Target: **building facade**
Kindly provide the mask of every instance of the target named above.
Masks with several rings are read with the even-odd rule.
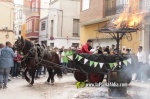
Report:
[[[26,38],[33,41],[38,42],[39,34],[39,27],[40,13],[40,1],[42,0],[30,0],[30,6],[28,10],[28,11],[25,12],[26,18],[26,27],[25,25],[26,29]]]
[[[13,44],[15,40],[14,39],[14,32],[13,27],[14,27],[13,23],[14,17],[14,6],[12,5],[13,1],[13,0],[8,2],[3,0],[0,0],[0,14],[1,12],[0,21],[0,43],[6,44],[4,43],[7,41],[9,41]]]
[[[65,46],[67,48],[73,46],[77,44],[79,44],[79,27],[80,9],[80,0],[51,0],[50,2],[48,15],[47,15],[40,20],[40,30],[39,41],[40,43],[44,43],[48,46],[53,47],[59,47]]]
[[[94,49],[96,46],[111,46],[112,44],[116,45],[116,41],[108,34],[100,33],[97,31],[99,27],[100,28],[105,26],[105,25],[108,21],[113,19],[121,13],[122,13],[127,6],[129,0],[80,0],[81,4],[81,6],[80,13],[81,11],[80,18],[81,25],[80,30],[80,44],[84,44],[87,40],[88,39],[93,39],[93,45]],[[123,38],[120,42],[120,49],[122,49],[122,47],[130,48],[133,52],[133,53],[137,53],[137,49],[140,44],[142,43],[141,38],[141,31],[136,32],[138,33],[132,33],[132,41],[127,40],[125,36]]]
[[[16,39],[22,35],[23,35],[22,32],[22,26],[24,17],[23,14],[23,0],[19,0],[21,1],[16,3],[14,0],[15,5],[14,16],[14,36],[15,34],[14,38]]]

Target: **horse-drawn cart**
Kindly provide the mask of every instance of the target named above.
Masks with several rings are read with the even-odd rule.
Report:
[[[104,78],[104,75],[107,74],[108,74],[108,70],[115,70],[117,66],[117,62],[116,61],[117,55],[108,55],[92,54],[93,55],[89,54],[75,54],[74,57],[74,62],[73,62],[76,69],[79,69],[79,71],[75,71],[74,76],[77,81],[82,82],[88,80],[88,81],[93,83],[96,82],[102,82]],[[128,77],[127,78],[127,83],[129,84],[131,82],[132,78],[132,71],[134,66],[136,62],[135,60],[135,56],[131,55],[130,56],[124,55],[125,56],[120,56],[119,58],[120,62],[118,63],[122,66],[121,70],[125,70],[126,72],[124,76]]]

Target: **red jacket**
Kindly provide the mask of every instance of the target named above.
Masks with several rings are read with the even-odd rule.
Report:
[[[93,53],[88,50],[89,45],[87,43],[83,45],[81,49],[81,53],[86,53],[91,54]]]
[[[14,58],[15,63],[16,62],[21,60],[21,55],[17,53],[17,57]]]

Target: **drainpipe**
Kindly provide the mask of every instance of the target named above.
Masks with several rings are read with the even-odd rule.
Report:
[[[61,28],[61,36],[62,38],[62,34],[63,24],[63,10],[58,10],[62,12],[62,17]]]
[[[59,14],[57,9],[57,19],[58,17],[57,22],[57,38],[59,35]]]

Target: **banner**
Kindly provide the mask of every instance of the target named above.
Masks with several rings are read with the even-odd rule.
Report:
[[[117,63],[114,63],[112,64],[116,67],[118,64]]]
[[[97,65],[100,65],[100,70],[102,68],[104,64],[109,64],[109,65],[112,70],[114,66],[115,67],[118,65],[117,62],[111,63],[105,63],[95,62],[82,57],[83,56],[81,56],[77,54],[75,58],[76,60],[77,58],[79,62],[81,59],[84,59],[84,64],[85,64],[89,61],[90,61],[90,65],[91,67],[94,63],[94,67],[97,67]],[[126,60],[124,60],[119,62],[119,65],[123,64],[122,63],[122,62],[127,66],[128,63],[132,64],[131,63],[131,58],[130,58]]]
[[[119,64],[120,66],[122,62],[119,62]]]
[[[109,63],[110,68],[112,69],[113,67],[113,63]]]
[[[131,58],[129,59],[126,60],[131,64]]]
[[[84,57],[79,56],[78,58],[78,62],[79,61]]]
[[[123,62],[127,67],[127,60],[124,60]]]
[[[101,68],[102,68],[104,63],[99,63],[100,67]]]
[[[78,56],[77,54],[75,59],[78,59],[79,55]]]
[[[94,67],[97,67],[98,63],[99,62],[94,62]]]
[[[90,66],[92,66],[94,62],[92,61],[90,61]]]
[[[84,64],[86,64],[88,61],[89,60],[85,58],[84,60]]]

